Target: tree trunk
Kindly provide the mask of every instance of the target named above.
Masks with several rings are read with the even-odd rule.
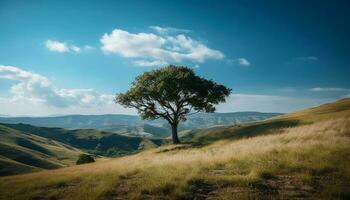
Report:
[[[173,144],[180,144],[180,141],[177,134],[177,124],[173,124],[171,125],[172,127],[172,136]]]

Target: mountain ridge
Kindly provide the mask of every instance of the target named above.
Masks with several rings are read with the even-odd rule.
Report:
[[[34,125],[32,126],[74,129],[81,129],[92,128],[107,131],[112,131],[116,133],[122,133],[128,125],[130,129],[134,129],[132,136],[133,135],[138,135],[137,132],[142,136],[144,131],[152,136],[154,132],[148,132],[144,130],[144,128],[139,128],[146,125],[153,126],[154,131],[157,132],[154,136],[160,137],[159,131],[154,129],[161,129],[168,134],[161,137],[169,136],[170,128],[168,124],[165,120],[159,119],[150,121],[148,120],[142,120],[139,116],[118,114],[106,114],[104,115],[73,115],[50,117],[0,117],[0,123],[15,124],[20,123]],[[280,115],[282,113],[272,113],[250,112],[234,112],[232,113],[198,113],[188,117],[187,121],[180,123],[179,128],[180,131],[194,128],[204,128],[216,125],[221,125],[236,124],[261,120]],[[137,128],[139,131],[135,131]]]

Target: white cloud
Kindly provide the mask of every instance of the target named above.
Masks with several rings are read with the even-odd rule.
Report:
[[[68,42],[63,42],[51,40],[47,40],[45,43],[46,48],[50,51],[61,53],[73,52],[77,53],[81,53],[83,49],[84,50],[89,50],[93,49],[93,47],[88,45],[85,45],[84,48],[79,47],[75,45],[67,43]]]
[[[60,41],[47,40],[45,43],[46,47],[51,51],[57,52],[61,53],[68,52],[70,51],[68,45],[67,47],[66,43],[58,42]]]
[[[151,33],[132,33],[119,29],[114,29],[111,34],[105,33],[100,40],[102,44],[101,50],[106,53],[112,53],[127,58],[131,58],[136,60],[135,64],[145,64],[147,59],[148,64],[159,63],[178,63],[184,61],[190,61],[196,63],[202,63],[209,59],[224,59],[224,54],[217,50],[211,49],[202,43],[188,36],[181,34],[173,36],[164,36]]]
[[[324,103],[331,102],[336,100],[339,98],[330,98],[308,97],[300,97],[282,96],[268,95],[246,94],[234,94],[227,98],[227,102],[217,105],[217,112],[231,112],[248,111],[271,112],[279,112],[284,113],[297,111],[303,109],[320,105]]]
[[[135,109],[127,109],[113,102],[114,94],[101,94],[93,89],[74,89],[56,88],[48,78],[39,74],[21,69],[17,67],[0,65],[0,79],[9,80],[14,83],[9,90],[10,97],[0,96],[0,114],[5,115],[43,115],[66,114],[105,114],[109,113],[128,114],[136,114]],[[336,100],[339,97],[300,97],[282,96],[268,95],[246,94],[233,94],[228,98],[226,103],[219,104],[217,107],[218,112],[256,111],[265,112],[290,112],[318,105]],[[348,94],[340,97],[350,97]]]
[[[250,62],[245,58],[239,58],[238,61],[239,65],[244,66],[250,66]]]
[[[81,48],[78,47],[74,45],[71,45],[70,48],[71,50],[77,53],[80,53],[81,52]]]
[[[44,109],[51,114],[58,114],[60,110],[67,112],[76,111],[80,111],[80,113],[89,112],[89,111],[98,112],[104,111],[108,113],[115,111],[116,112],[115,108],[120,108],[120,111],[128,113],[129,111],[118,106],[117,107],[113,101],[114,95],[106,94],[100,94],[93,89],[70,89],[58,88],[53,85],[48,78],[32,72],[21,69],[17,67],[0,65],[0,79],[10,80],[14,82],[9,91],[11,96],[8,98],[0,97],[1,114],[25,114],[30,111],[34,114],[40,114],[40,110]],[[35,108],[39,111],[32,110],[32,108]],[[97,111],[100,107],[101,111]],[[107,110],[109,107],[110,111]]]
[[[160,34],[164,34],[176,32],[186,33],[190,33],[191,31],[192,30],[182,29],[171,27],[166,27],[154,26],[150,26],[148,27]]]
[[[340,88],[324,87],[314,87],[316,88],[311,88],[308,90],[315,92],[346,92],[350,91],[350,89],[344,88]]]

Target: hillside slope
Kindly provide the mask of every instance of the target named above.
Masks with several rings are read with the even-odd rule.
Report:
[[[81,129],[71,130],[60,128],[56,128],[38,127],[30,125],[24,124],[0,124],[4,127],[10,128],[10,129],[26,133],[48,139],[57,141],[67,145],[90,153],[95,154],[106,156],[116,156],[128,154],[132,153],[139,150],[141,142],[145,141],[145,138],[139,137],[135,137],[120,135],[120,134],[92,129]],[[151,139],[153,140],[146,139],[157,145],[160,145],[162,141],[158,139]],[[5,138],[8,135],[4,135]]]
[[[197,130],[198,136],[192,135],[197,144],[169,145],[142,152],[134,155],[117,158],[90,164],[15,176],[0,177],[0,199],[130,199],[303,199],[350,199],[350,99],[345,99],[334,103],[311,109],[278,117],[274,119],[239,127],[235,126],[220,127],[216,132],[214,127],[209,130]]]
[[[210,128],[204,129],[196,129],[185,131],[179,134],[183,141],[192,142],[203,144],[211,143],[215,141],[225,139],[229,139],[233,140],[250,137],[261,135],[272,134],[279,133],[275,129],[280,129],[294,127],[299,126],[305,124],[309,124],[323,121],[333,119],[350,118],[350,98],[346,98],[333,103],[326,104],[316,107],[293,113],[278,116],[262,121],[237,125],[233,126],[218,126]]]
[[[0,176],[5,175],[21,173],[32,171],[37,171],[41,169],[51,169],[71,165],[77,160],[78,156],[82,151],[65,144],[49,139],[32,134],[20,131],[1,124],[0,125]]]

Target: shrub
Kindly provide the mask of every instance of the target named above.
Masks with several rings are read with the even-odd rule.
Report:
[[[90,155],[86,154],[81,154],[76,162],[77,165],[82,164],[95,162],[94,158]]]

